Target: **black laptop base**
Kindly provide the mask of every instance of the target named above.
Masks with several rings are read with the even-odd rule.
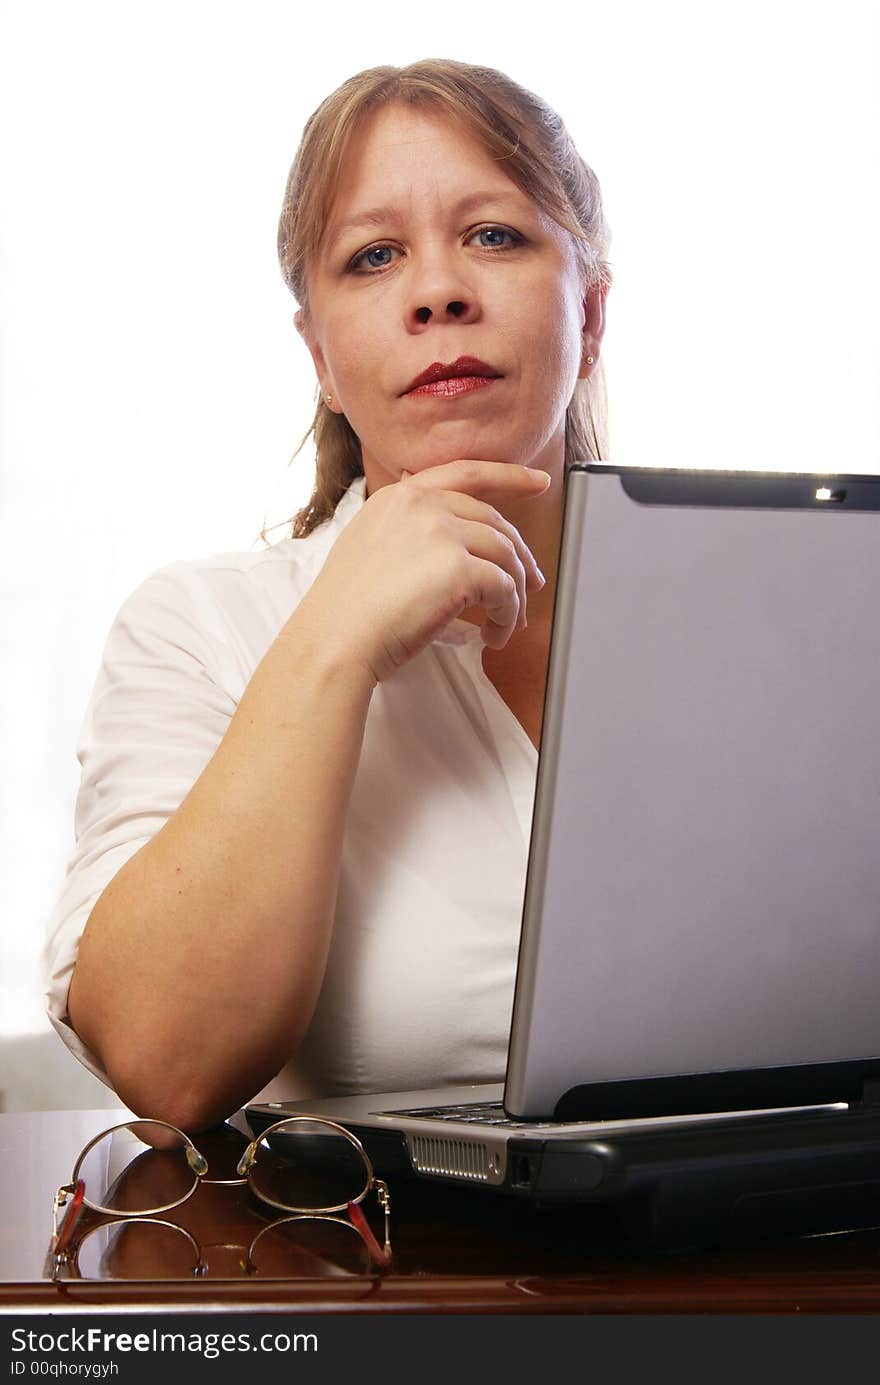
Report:
[[[475,1184],[463,1178],[421,1174],[413,1165],[403,1133],[347,1123],[363,1143],[378,1173],[388,1180],[392,1193],[401,1184],[425,1198],[457,1188],[463,1197],[507,1199],[538,1214],[577,1209],[586,1236],[591,1207],[604,1240],[617,1238],[621,1245],[663,1253],[751,1245],[791,1237],[880,1227],[880,1107],[863,1106],[840,1111],[781,1114],[680,1126],[674,1129],[616,1132],[607,1139],[510,1134],[504,1184]],[[247,1121],[256,1135],[272,1122],[267,1113],[247,1110]]]

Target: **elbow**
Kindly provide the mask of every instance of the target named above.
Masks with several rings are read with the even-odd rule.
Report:
[[[140,1119],[166,1122],[191,1135],[221,1122],[236,1109],[234,1102],[226,1111],[225,1102],[216,1100],[192,1079],[188,1081],[171,1055],[162,1055],[155,1036],[144,1035],[130,1019],[123,1024],[113,1023],[106,1006],[91,1004],[88,988],[80,982],[80,965],[74,971],[68,998],[68,1020],[106,1075],[106,1080],[123,1105]]]
[[[168,1084],[157,1081],[154,1074],[133,1074],[116,1068],[111,1064],[107,1070],[114,1088],[124,1105],[141,1119],[162,1121],[193,1137],[206,1130],[221,1124],[236,1112],[248,1098],[238,1099],[234,1096],[206,1091],[203,1086],[191,1087],[182,1082]]]
[[[202,1053],[203,1064],[181,1061],[178,1054],[146,1053],[141,1045],[136,1053],[127,1054],[120,1048],[107,1054],[105,1069],[113,1086],[123,1103],[141,1119],[163,1120],[191,1136],[221,1124],[252,1100],[277,1074],[290,1056],[289,1052],[243,1066],[240,1061],[216,1064],[216,1054]]]
[[[221,1124],[248,1103],[284,1066],[285,1058],[267,1065],[216,1064],[209,1053],[199,1055],[202,1061],[194,1063],[178,1053],[147,1052],[139,1045],[137,1053],[125,1052],[121,1046],[107,1054],[105,1069],[115,1090],[126,1106],[142,1119],[163,1120],[191,1136]]]
[[[273,1033],[260,1036],[249,1049],[241,1040],[248,1027],[244,1014],[239,1024],[229,1022],[209,1038],[200,1025],[195,1033],[183,1026],[158,1023],[155,1013],[132,1014],[130,1005],[86,1004],[86,988],[77,988],[75,970],[67,1009],[75,1031],[99,1061],[120,1101],[141,1119],[163,1120],[191,1136],[221,1124],[255,1097],[291,1059],[303,1037],[302,1027],[283,1029],[280,1025]]]

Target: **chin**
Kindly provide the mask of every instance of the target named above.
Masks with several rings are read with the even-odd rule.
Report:
[[[417,451],[414,449],[412,461],[408,469],[415,472],[462,459],[510,463],[517,462],[526,465],[533,459],[528,449],[518,449],[505,442],[488,441],[484,439],[437,439],[433,447],[430,442],[423,441]]]

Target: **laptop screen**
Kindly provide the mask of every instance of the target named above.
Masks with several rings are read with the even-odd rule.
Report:
[[[876,614],[880,591],[880,479],[640,471],[590,466],[570,471],[505,1102],[512,1115],[630,1114],[625,1096],[616,1107],[610,1093],[639,1093],[634,1105],[645,1113],[645,1083],[681,1110],[684,1090],[708,1081],[718,1110],[718,1074],[750,1075],[742,1105],[773,1104],[775,1076],[861,1069],[880,1054],[880,873],[877,841],[880,812],[880,647]],[[800,1099],[836,1100],[824,1087]],[[582,1107],[560,1105],[576,1091]]]

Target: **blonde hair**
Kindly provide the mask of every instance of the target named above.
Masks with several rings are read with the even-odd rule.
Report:
[[[499,71],[450,60],[421,60],[406,67],[381,66],[355,74],[326,98],[308,120],[288,180],[278,228],[278,251],[283,277],[306,318],[309,311],[307,273],[319,249],[335,197],[346,153],[368,114],[383,104],[398,102],[430,108],[455,119],[494,159],[503,160],[509,178],[573,236],[586,291],[599,287],[606,294],[613,276],[606,258],[610,241],[597,178],[578,153],[560,117],[546,103]],[[360,442],[345,417],[330,410],[319,393],[314,421],[293,456],[313,434],[317,460],[315,488],[308,504],[293,517],[293,537],[303,537],[331,516],[346,490],[363,471]],[[607,394],[601,360],[589,378],[578,383],[566,414],[566,463],[607,458]]]

